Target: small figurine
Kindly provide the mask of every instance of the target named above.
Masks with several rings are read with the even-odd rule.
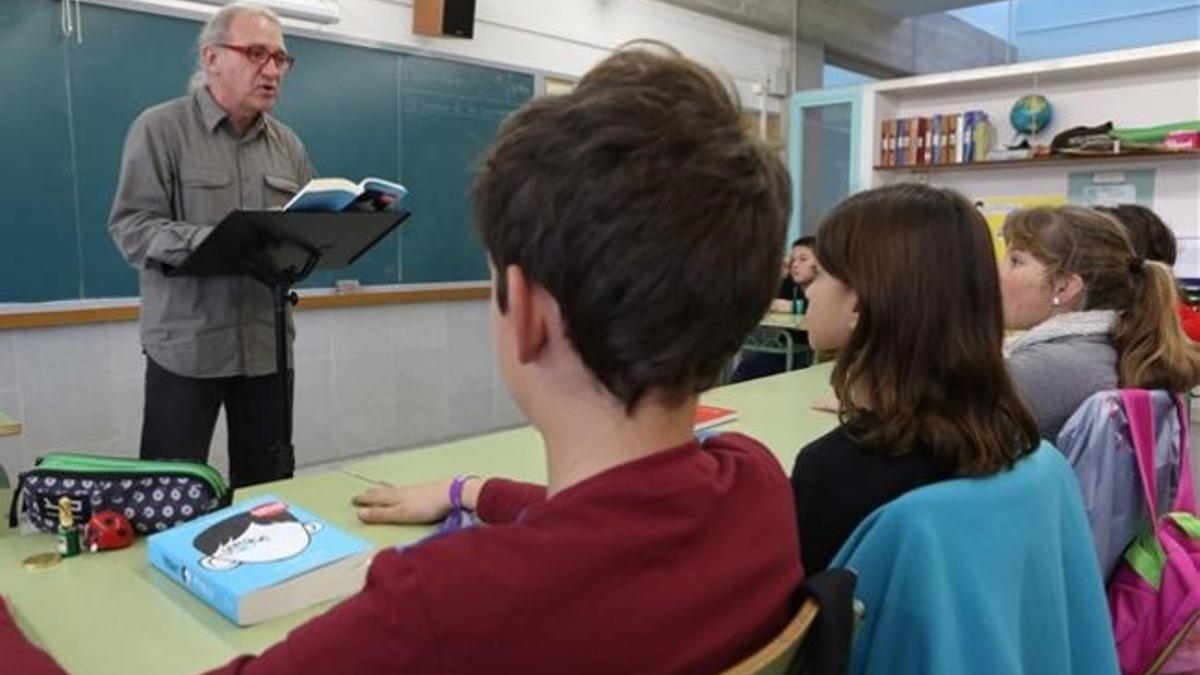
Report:
[[[132,545],[134,538],[134,530],[130,523],[122,514],[112,511],[102,511],[94,514],[84,528],[84,545],[92,553],[104,550],[112,550],[124,548]]]
[[[68,496],[64,496],[59,499],[58,506],[58,517],[59,523],[57,531],[58,539],[58,552],[64,557],[71,557],[79,554],[81,550],[79,530],[76,526],[71,506],[71,500]]]

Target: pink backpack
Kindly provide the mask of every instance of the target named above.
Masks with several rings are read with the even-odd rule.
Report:
[[[1108,593],[1120,667],[1123,673],[1200,673],[1200,626],[1196,626],[1200,613],[1200,520],[1196,516],[1196,503],[1189,456],[1188,425],[1183,401],[1177,397],[1177,408],[1181,417],[1181,441],[1178,492],[1168,513],[1158,515],[1154,467],[1155,427],[1149,391],[1132,389],[1119,392],[1129,424],[1145,501],[1153,522],[1127,548],[1109,584]]]

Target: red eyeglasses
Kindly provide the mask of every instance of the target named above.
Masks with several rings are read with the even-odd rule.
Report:
[[[291,69],[295,62],[295,58],[284,50],[273,50],[263,45],[248,45],[218,44],[217,46],[237,52],[243,55],[253,64],[260,67],[264,66],[269,60],[273,60],[276,66],[282,73]]]

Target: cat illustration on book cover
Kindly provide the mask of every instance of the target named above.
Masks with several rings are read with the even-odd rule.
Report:
[[[270,502],[245,512],[239,513],[212,525],[196,536],[192,544],[207,556],[201,560],[202,567],[215,571],[233,570],[243,564],[258,564],[274,562],[299,555],[310,545],[312,535],[322,527],[318,522],[302,523],[291,513],[285,502]]]

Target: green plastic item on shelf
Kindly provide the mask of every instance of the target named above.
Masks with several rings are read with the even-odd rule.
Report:
[[[1175,131],[1200,131],[1200,119],[1166,124],[1149,127],[1112,129],[1108,134],[1112,137],[1128,142],[1152,144],[1163,142],[1168,134]]]

